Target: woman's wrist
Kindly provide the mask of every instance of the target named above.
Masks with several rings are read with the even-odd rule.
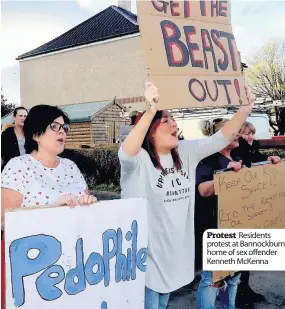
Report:
[[[239,109],[240,112],[246,114],[244,115],[249,116],[251,114],[252,110],[252,106],[248,105],[243,105],[245,106],[241,106]]]
[[[151,105],[153,104],[152,102],[152,104],[147,102],[146,104],[150,104],[149,105],[146,110],[146,113],[145,114],[150,116],[153,117],[154,117],[157,111],[155,107]]]

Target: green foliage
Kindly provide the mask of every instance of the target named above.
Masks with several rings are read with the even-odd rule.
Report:
[[[267,43],[257,52],[249,59],[247,60],[248,68],[246,71],[246,76],[247,80],[257,95],[263,97],[269,97],[273,100],[280,100],[285,98],[285,41],[271,41]]]
[[[267,43],[247,61],[248,65],[248,69],[246,71],[246,79],[257,96],[265,98],[270,98],[273,100],[285,100],[285,41],[271,41]],[[271,126],[274,131],[274,135],[285,135],[285,108],[281,106],[273,108],[268,108],[267,113],[269,117]]]
[[[3,117],[8,114],[12,112],[15,108],[16,107],[15,104],[11,103],[7,103],[7,99],[5,97],[3,93],[3,90],[1,86],[1,117]]]
[[[84,176],[89,188],[91,189],[98,188],[96,189],[112,190],[117,191],[119,187],[120,179],[120,165],[118,157],[118,149],[79,149],[81,150],[73,149],[65,149],[61,157],[67,158],[71,160],[76,163],[78,167]]]
[[[262,150],[260,151],[268,156],[278,156],[282,159],[285,159],[285,150],[283,149],[265,149],[267,150]]]

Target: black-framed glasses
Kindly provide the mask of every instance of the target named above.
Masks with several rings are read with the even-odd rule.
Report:
[[[53,122],[49,125],[51,129],[55,132],[59,132],[61,129],[62,128],[66,134],[70,133],[71,129],[69,125],[67,124],[61,124],[57,122]]]

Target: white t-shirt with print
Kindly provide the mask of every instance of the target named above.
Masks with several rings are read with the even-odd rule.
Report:
[[[55,168],[49,168],[45,166],[31,155],[27,153],[27,155],[16,157],[10,160],[2,172],[2,179],[1,187],[11,189],[20,193],[23,195],[23,201],[20,207],[27,207],[45,205],[52,205],[58,200],[61,195],[66,194],[72,194],[77,196],[84,195],[84,191],[87,189],[86,183],[81,173],[75,163],[68,159],[63,158],[59,158],[59,165]]]
[[[194,240],[194,212],[195,190],[195,180],[196,166],[200,160],[226,147],[230,143],[225,138],[220,130],[219,132],[210,137],[198,140],[179,142],[178,150],[182,163],[182,171],[176,171],[171,154],[160,156],[161,163],[166,172],[165,173],[155,168],[147,152],[142,148],[136,156],[127,156],[121,147],[119,151],[119,157],[121,165],[121,178],[122,198],[141,197],[145,197],[147,201],[148,219],[148,232],[149,236],[147,266],[146,277],[146,286],[155,291],[161,293],[168,293],[178,289],[190,283],[194,278],[195,245]]]

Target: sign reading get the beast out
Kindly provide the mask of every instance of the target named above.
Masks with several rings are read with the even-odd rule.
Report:
[[[231,27],[230,10],[230,1],[193,1],[189,0],[179,1],[159,1],[149,0],[143,1],[137,0],[140,31],[147,65],[151,79],[159,89],[160,95],[159,109],[212,106],[239,105],[247,101],[244,89],[244,79],[242,75],[239,54]]]

